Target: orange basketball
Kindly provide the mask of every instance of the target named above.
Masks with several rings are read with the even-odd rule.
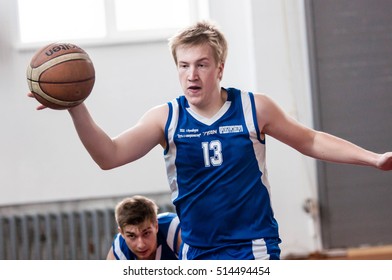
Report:
[[[80,104],[89,96],[93,88],[95,80],[95,70],[93,64],[88,55],[83,49],[73,44],[65,43],[54,43],[41,48],[32,58],[27,70],[27,80],[30,91],[34,94],[35,98],[42,104],[53,109],[66,109]]]

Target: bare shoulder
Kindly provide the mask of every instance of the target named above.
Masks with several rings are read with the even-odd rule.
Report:
[[[164,103],[153,107],[147,111],[145,115],[149,115],[153,116],[162,117],[162,115],[167,115],[169,110],[169,108],[168,104]]]
[[[150,109],[141,117],[135,126],[133,130],[137,130],[141,134],[148,138],[151,142],[151,148],[157,144],[159,144],[164,148],[166,144],[164,134],[166,124],[168,119],[169,109],[168,104],[161,104]]]
[[[146,112],[139,121],[139,123],[153,122],[161,127],[164,127],[168,116],[169,110],[169,108],[167,104],[163,104],[153,107]]]
[[[107,255],[106,260],[116,260],[116,259],[113,252],[113,248],[111,247]]]
[[[254,93],[255,100],[257,107],[267,107],[267,109],[270,104],[276,105],[275,101],[265,93]]]
[[[283,111],[275,101],[265,93],[255,93],[254,96],[256,109],[256,113],[260,131],[266,132],[265,130],[270,124],[273,121],[281,118],[285,115]]]

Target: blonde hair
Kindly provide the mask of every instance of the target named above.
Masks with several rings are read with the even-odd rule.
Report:
[[[169,47],[171,51],[173,57],[176,64],[178,63],[177,58],[176,51],[178,47],[183,45],[192,46],[207,44],[212,48],[214,56],[216,63],[225,63],[227,55],[228,48],[226,39],[222,32],[218,29],[216,25],[210,22],[204,21],[200,21],[195,24],[180,31],[175,35],[169,39]]]
[[[115,208],[115,218],[117,223],[122,231],[126,225],[138,225],[142,223],[147,220],[155,223],[157,220],[158,207],[154,201],[141,195],[137,195],[129,198],[126,198],[117,204]]]

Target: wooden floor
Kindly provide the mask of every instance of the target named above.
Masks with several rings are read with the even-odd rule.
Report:
[[[306,256],[289,256],[285,259],[289,259],[318,260],[329,260],[327,259],[336,260],[392,260],[392,245],[388,245],[386,246],[373,247],[363,248],[355,248],[344,250],[333,250],[322,252],[318,252],[312,253]]]

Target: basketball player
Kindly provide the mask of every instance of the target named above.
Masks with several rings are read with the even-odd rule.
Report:
[[[115,237],[107,256],[107,260],[174,260],[178,259],[178,253],[181,243],[179,219],[175,213],[164,213],[158,214],[158,207],[152,200],[142,196],[134,196],[125,199],[118,203],[115,210],[115,216],[119,232]]]
[[[213,25],[207,22],[200,22],[181,31],[170,39],[169,45],[177,68],[183,95],[167,103],[152,108],[143,115],[137,124],[116,137],[110,138],[94,121],[84,103],[68,110],[82,143],[99,166],[105,171],[134,161],[142,157],[159,144],[163,147],[168,179],[174,204],[181,223],[183,245],[180,254],[180,259],[280,259],[278,224],[271,209],[270,193],[265,160],[266,135],[273,137],[308,156],[331,162],[369,166],[384,170],[392,170],[392,152],[381,154],[369,151],[335,136],[305,127],[289,116],[270,98],[265,94],[245,92],[235,88],[223,88],[219,85],[223,75],[227,51],[227,44],[224,35]]]

